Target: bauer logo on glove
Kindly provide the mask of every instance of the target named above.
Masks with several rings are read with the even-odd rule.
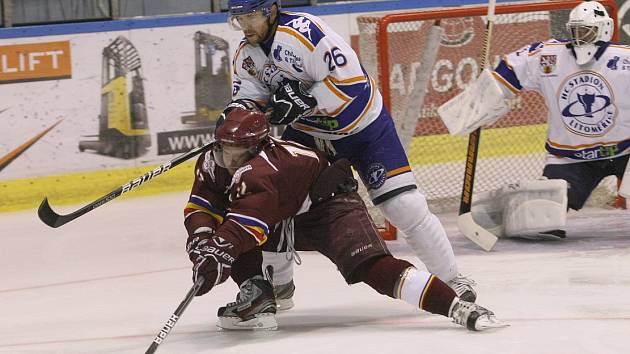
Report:
[[[316,99],[304,89],[302,83],[298,81],[287,81],[284,85],[280,86],[272,96],[271,101],[271,105],[272,111],[269,118],[269,123],[276,125],[282,125],[289,124],[311,112],[317,105]]]

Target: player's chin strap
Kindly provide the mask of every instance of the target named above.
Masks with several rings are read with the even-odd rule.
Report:
[[[290,217],[282,221],[281,239],[278,245],[277,251],[280,252],[283,245],[285,238],[287,243],[286,256],[287,260],[291,261],[292,259],[297,265],[301,265],[301,259],[299,255],[295,249],[294,234],[294,218]]]

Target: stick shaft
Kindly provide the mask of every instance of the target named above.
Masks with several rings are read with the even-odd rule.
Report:
[[[472,198],[478,153],[479,149],[479,143],[481,135],[481,129],[479,128],[469,134],[464,177],[464,181],[461,194],[459,215],[471,212]],[[489,59],[490,45],[495,14],[496,0],[490,0],[488,4],[488,9],[486,26],[484,34],[481,64],[482,71],[488,65]]]
[[[146,351],[145,354],[151,354],[155,353],[161,343],[162,343],[173,328],[185,310],[191,302],[203,284],[205,280],[201,275],[188,292],[184,299],[177,308],[171,315],[162,328],[158,333],[151,344]]]
[[[65,224],[95,209],[128,192],[162,174],[168,171],[172,168],[193,157],[207,150],[212,146],[212,143],[199,147],[179,156],[174,159],[139,177],[134,179],[104,196],[69,214],[64,215],[58,214],[51,208],[47,198],[44,198],[38,209],[38,216],[43,222],[51,227],[55,228]]]

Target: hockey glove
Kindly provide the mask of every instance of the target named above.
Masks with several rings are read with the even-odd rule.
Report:
[[[196,282],[199,276],[205,277],[205,282],[196,295],[199,296],[203,295],[209,291],[215,286],[225,281],[230,275],[232,265],[236,258],[235,248],[231,242],[217,235],[212,231],[206,231],[189,236],[187,244],[187,251],[190,259],[193,264],[193,282]]]
[[[289,81],[278,88],[276,92],[272,95],[270,103],[272,110],[269,120],[270,124],[277,125],[282,125],[289,124],[315,109],[317,102],[314,96],[313,96],[304,89],[302,83],[298,81]]]

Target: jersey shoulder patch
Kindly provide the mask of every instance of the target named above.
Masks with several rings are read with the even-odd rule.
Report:
[[[297,39],[312,52],[314,49],[325,36],[325,34],[323,30],[312,16],[304,13],[283,12],[280,16],[277,32],[284,33]]]

